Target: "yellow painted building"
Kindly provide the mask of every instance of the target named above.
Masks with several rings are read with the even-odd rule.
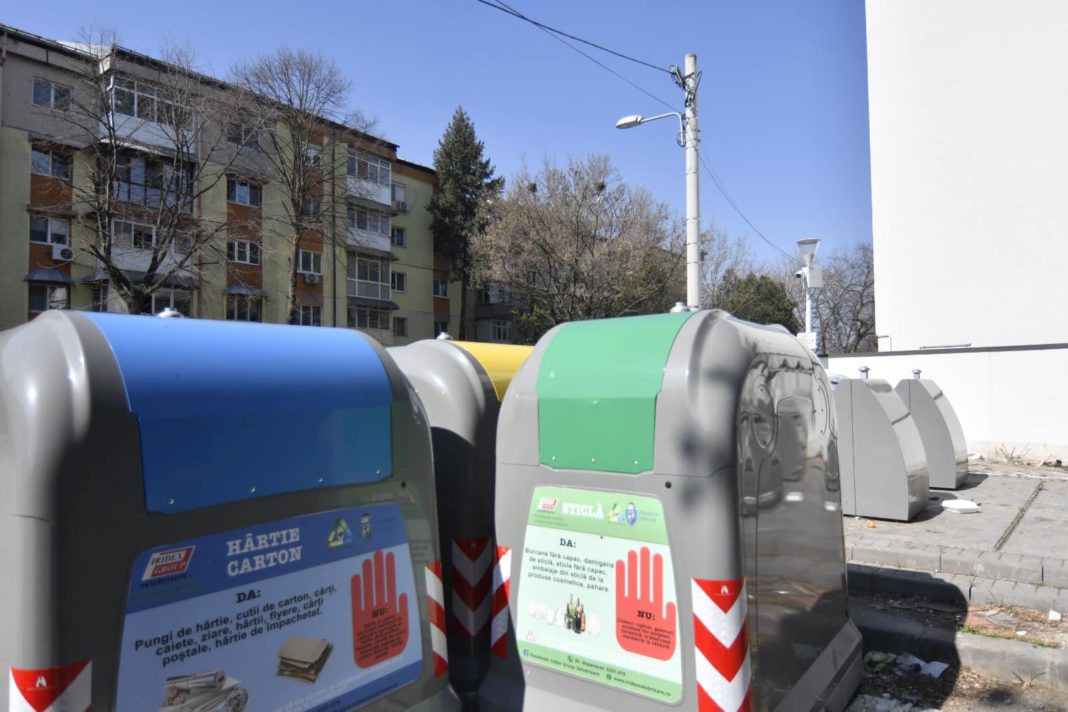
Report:
[[[235,123],[201,126],[194,151],[200,163],[188,172],[202,189],[178,218],[186,231],[199,236],[185,252],[176,242],[164,252],[158,271],[166,274],[142,311],[155,313],[170,307],[190,317],[284,323],[292,264],[297,265],[297,321],[303,324],[359,328],[388,346],[456,330],[459,318],[459,285],[447,283],[436,265],[427,207],[436,185],[433,169],[397,158],[397,145],[325,120],[308,149],[308,159],[321,174],[320,199],[308,206],[309,226],[301,232],[301,249],[297,253],[285,208],[286,190],[263,156],[262,138]],[[175,153],[168,139],[167,111],[182,111],[167,102],[163,89],[170,65],[114,46],[92,52],[0,25],[0,102],[0,329],[13,327],[50,308],[128,311],[93,248],[99,242],[98,215],[84,198],[93,183],[97,141],[121,141],[121,169],[111,180],[121,210],[110,217],[111,263],[133,281],[145,279],[163,237],[160,189],[149,176],[165,174]],[[109,87],[111,134],[87,134],[72,116],[87,70],[98,66]],[[197,86],[216,97],[232,97],[234,88],[209,77],[199,77]]]

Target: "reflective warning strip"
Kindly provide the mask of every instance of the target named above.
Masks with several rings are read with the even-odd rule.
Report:
[[[90,661],[83,661],[72,665],[41,669],[21,669],[11,668],[9,672],[9,712],[89,712],[91,701],[91,688],[92,666]]]
[[[694,616],[696,673],[699,712],[748,712],[751,708],[751,675],[747,626],[747,607],[745,583],[743,579],[721,580],[692,579],[692,592]]]
[[[473,638],[483,633],[489,621],[491,608],[490,596],[493,579],[492,567],[494,554],[489,537],[455,538],[452,544],[452,570],[451,583],[452,621],[451,632],[463,637]]]
[[[440,676],[446,674],[448,667],[447,641],[445,632],[446,620],[444,605],[444,589],[442,581],[442,570],[441,561],[437,560],[427,565],[425,570],[428,604],[428,615],[430,627],[430,636],[433,655],[435,676]]]
[[[498,657],[505,658],[507,653],[508,609],[512,555],[510,547],[497,547],[497,558],[493,576],[493,586],[491,636],[491,645],[493,653]]]

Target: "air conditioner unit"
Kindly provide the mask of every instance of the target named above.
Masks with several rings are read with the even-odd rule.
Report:
[[[52,246],[52,260],[58,262],[69,262],[73,260],[75,256],[74,248],[64,245],[57,244]]]
[[[321,281],[321,277],[319,274],[309,273],[304,273],[304,279],[305,283],[311,285],[317,284]]]
[[[409,204],[405,201],[393,201],[393,207],[395,211],[400,212],[407,212],[409,209]]]

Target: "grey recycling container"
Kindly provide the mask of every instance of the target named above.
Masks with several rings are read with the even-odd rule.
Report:
[[[827,378],[817,359],[784,329],[744,323],[719,310],[569,323],[555,328],[542,337],[505,394],[498,427],[495,525],[500,554],[495,582],[492,659],[479,699],[483,710],[574,710],[843,709],[859,682],[861,639],[848,616],[835,423]]]

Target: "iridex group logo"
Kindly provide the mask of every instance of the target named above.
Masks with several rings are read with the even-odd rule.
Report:
[[[538,506],[538,511],[553,512],[557,511],[558,499],[553,497],[541,497]]]
[[[187,571],[196,546],[188,546],[180,548],[157,552],[152,555],[147,564],[141,580],[147,581],[181,573]]]

